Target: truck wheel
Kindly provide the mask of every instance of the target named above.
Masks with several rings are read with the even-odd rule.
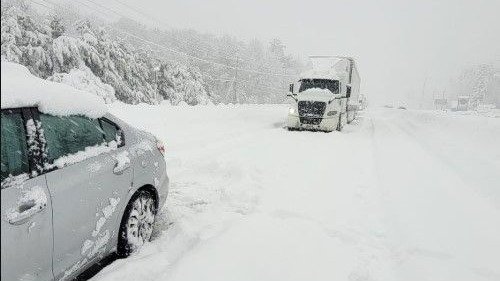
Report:
[[[119,256],[126,257],[141,247],[146,242],[150,241],[156,214],[157,213],[154,196],[149,192],[145,190],[140,190],[133,195],[127,206],[121,222],[118,239],[118,243],[117,252]]]
[[[347,118],[347,124],[350,124],[356,119],[357,115],[357,111],[352,111],[351,116],[351,118]]]
[[[342,131],[343,127],[342,118],[342,114],[339,114],[339,118],[337,126],[337,131]]]

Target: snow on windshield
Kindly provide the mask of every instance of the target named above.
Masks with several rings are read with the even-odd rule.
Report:
[[[323,79],[302,79],[300,85],[299,92],[301,93],[307,90],[312,89],[318,90],[322,90],[327,89],[330,93],[337,94],[339,93],[339,81],[335,80]]]
[[[56,116],[79,115],[83,115],[92,118],[102,117],[107,111],[107,109],[102,98],[87,92],[79,90],[67,85],[41,79],[31,74],[27,68],[19,64],[1,61],[1,108],[37,107],[42,112]]]

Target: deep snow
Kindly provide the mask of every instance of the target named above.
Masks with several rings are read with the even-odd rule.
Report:
[[[79,115],[84,115],[93,118],[101,117],[108,111],[102,98],[92,93],[80,90],[66,84],[51,81],[42,79],[31,74],[25,66],[18,64],[5,61],[1,59],[1,108],[37,107],[42,112],[56,116]]]
[[[101,281],[150,280],[349,280],[353,281],[370,280],[420,281],[425,280],[500,280],[500,190],[498,186],[500,166],[500,118],[454,115],[442,113],[391,109],[372,110],[363,114],[355,124],[346,126],[342,133],[288,132],[282,126],[288,107],[281,105],[212,106],[183,107],[111,104],[111,112],[133,125],[151,132],[166,143],[167,166],[171,182],[171,190],[154,239],[138,253],[127,259],[115,261],[92,279]]]

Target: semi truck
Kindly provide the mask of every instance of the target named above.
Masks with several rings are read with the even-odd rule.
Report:
[[[298,81],[291,84],[287,95],[290,99],[290,106],[286,122],[288,130],[313,130],[329,132],[336,130],[341,131],[346,123],[351,123],[356,117],[359,106],[360,78],[355,60],[350,57],[328,56],[311,56],[312,69],[302,73]]]

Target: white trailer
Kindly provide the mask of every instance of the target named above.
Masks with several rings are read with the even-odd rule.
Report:
[[[360,78],[354,59],[347,57],[335,57],[315,56],[311,58],[313,65],[312,69],[301,74],[298,82],[290,85],[290,92],[287,96],[291,97],[291,103],[287,120],[287,126],[289,130],[304,129],[326,131],[341,130],[345,124],[353,121],[356,117],[359,106]],[[295,85],[299,86],[295,92]]]

